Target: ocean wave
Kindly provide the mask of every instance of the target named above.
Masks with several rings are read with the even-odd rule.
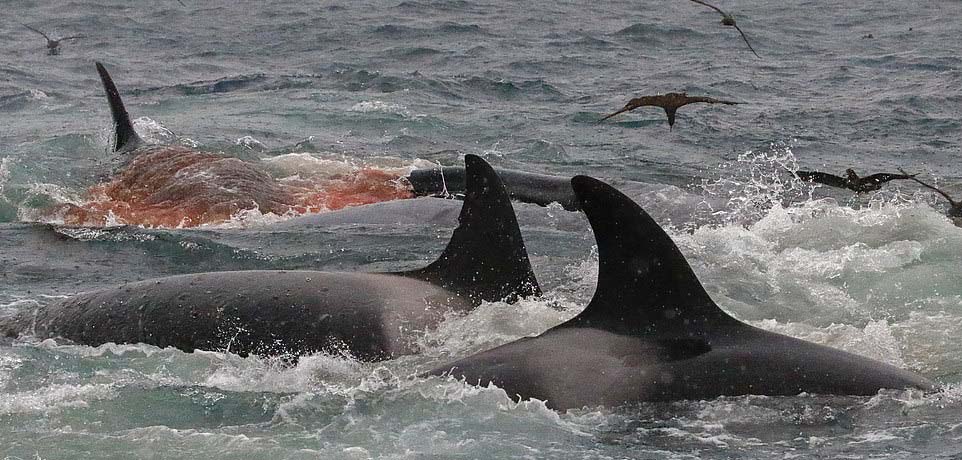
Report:
[[[706,37],[705,35],[697,30],[689,28],[672,26],[659,23],[637,23],[621,29],[613,33],[614,36],[622,37],[636,42],[659,43],[673,43],[678,40]]]
[[[48,109],[53,108],[58,99],[57,95],[52,96],[45,92],[38,89],[29,89],[29,90],[6,95],[0,95],[0,112],[16,112],[32,106]]]
[[[476,24],[463,24],[455,22],[445,22],[429,27],[416,27],[394,24],[381,25],[373,28],[372,33],[379,36],[389,39],[404,39],[428,37],[435,37],[441,35],[488,35],[488,31]]]

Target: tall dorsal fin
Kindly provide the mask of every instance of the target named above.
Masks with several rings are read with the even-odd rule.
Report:
[[[514,300],[531,295],[540,295],[541,291],[530,264],[520,230],[504,184],[489,164],[479,157],[471,154],[465,156],[465,179],[466,191],[459,219],[459,225],[455,230],[446,248],[437,260],[423,269],[402,273],[403,275],[426,280],[479,302],[483,301]]]
[[[118,90],[109,74],[105,68],[100,62],[96,62],[96,66],[106,93],[114,121],[115,129],[115,143],[114,150],[119,152],[131,150],[139,146],[142,142],[141,138],[137,135],[122,101]]]
[[[696,335],[705,326],[722,321],[736,321],[720,309],[711,299],[698,280],[684,257],[667,234],[641,207],[611,186],[587,176],[575,176],[571,181],[573,190],[581,203],[581,208],[586,214],[596,238],[599,259],[598,282],[594,296],[583,312],[561,326],[594,327],[634,335],[659,334],[663,333]]]

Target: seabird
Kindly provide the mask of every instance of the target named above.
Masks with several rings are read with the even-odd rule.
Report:
[[[690,0],[696,3],[712,8],[722,15],[721,24],[734,27],[739,33],[753,54],[760,58],[756,51],[755,51],[744,33],[735,22],[733,15],[727,13],[715,6],[700,0]]]
[[[913,179],[915,175],[906,174],[902,170],[903,174],[879,173],[864,177],[859,177],[853,169],[846,169],[846,177],[841,177],[827,173],[815,171],[798,171],[795,173],[800,179],[812,182],[815,182],[834,187],[849,189],[859,193],[869,191],[879,190],[883,184],[892,180],[896,180]]]
[[[67,40],[82,38],[85,36],[81,35],[76,35],[64,37],[57,39],[52,39],[47,35],[43,32],[37,29],[26,24],[21,24],[26,28],[41,35],[47,40],[47,44],[48,54],[53,55],[59,54],[59,50],[60,42]]]
[[[718,103],[730,105],[739,104],[738,102],[728,101],[699,96],[691,97],[684,92],[680,93],[669,93],[661,95],[649,96],[644,96],[632,99],[621,109],[599,120],[602,121],[627,111],[631,111],[637,108],[645,106],[656,106],[664,109],[667,116],[670,128],[673,127],[676,110],[685,105],[693,103]]]

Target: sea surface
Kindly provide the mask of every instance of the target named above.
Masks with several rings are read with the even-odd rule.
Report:
[[[101,61],[109,68],[141,135],[150,142],[183,145],[225,154],[261,166],[278,180],[332,180],[363,169],[403,171],[435,164],[460,165],[463,154],[478,154],[496,166],[559,175],[589,174],[607,180],[634,198],[667,228],[716,302],[729,313],[751,324],[908,368],[942,384],[937,392],[885,391],[870,397],[807,395],[788,397],[749,396],[555,412],[536,400],[515,402],[501,389],[415,375],[438,364],[545,330],[580,312],[593,293],[597,270],[593,236],[581,215],[553,206],[516,205],[534,267],[547,296],[514,304],[490,303],[465,316],[452,316],[422,339],[422,354],[374,364],[322,353],[291,362],[277,357],[240,357],[225,350],[187,352],[144,345],[85,346],[25,336],[0,342],[0,458],[15,459],[496,459],[962,458],[962,230],[945,217],[945,200],[907,180],[861,196],[800,182],[790,171],[802,169],[840,173],[851,167],[863,174],[906,169],[962,198],[962,2],[957,0],[852,2],[716,0],[734,16],[761,57],[757,59],[715,11],[689,1],[273,1],[5,1],[0,25],[0,315],[32,309],[73,293],[169,274],[248,269],[389,270],[422,266],[439,254],[452,230],[450,223],[414,220],[402,225],[335,220],[328,226],[300,225],[297,216],[248,211],[199,226],[144,225],[107,214],[97,225],[69,226],[52,208],[90,205],[92,188],[108,180],[124,158],[111,151],[111,117],[93,62]],[[739,101],[742,105],[693,105],[682,108],[671,131],[660,108],[645,108],[598,123],[635,96],[673,91]],[[57,36],[83,34],[49,56],[40,37],[21,22]]]

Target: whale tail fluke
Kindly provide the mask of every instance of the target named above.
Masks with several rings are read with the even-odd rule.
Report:
[[[587,176],[575,176],[571,181],[572,187],[588,219],[596,238],[599,256],[598,282],[594,296],[583,312],[559,327],[593,327],[628,334],[657,335],[676,335],[680,332],[689,333],[734,320],[714,303],[697,278],[683,255],[668,235],[640,206],[608,184]]]
[[[530,264],[516,217],[504,185],[491,166],[477,155],[465,155],[465,179],[466,191],[458,224],[446,248],[437,260],[423,269],[402,273],[406,276],[427,280],[476,301],[513,301],[521,297],[542,294]]]
[[[96,62],[96,67],[100,76],[110,107],[115,127],[115,139],[114,150],[118,152],[124,152],[132,150],[142,144],[142,141],[135,131],[127,111],[122,101],[118,90],[112,79],[106,69],[100,62]]]

